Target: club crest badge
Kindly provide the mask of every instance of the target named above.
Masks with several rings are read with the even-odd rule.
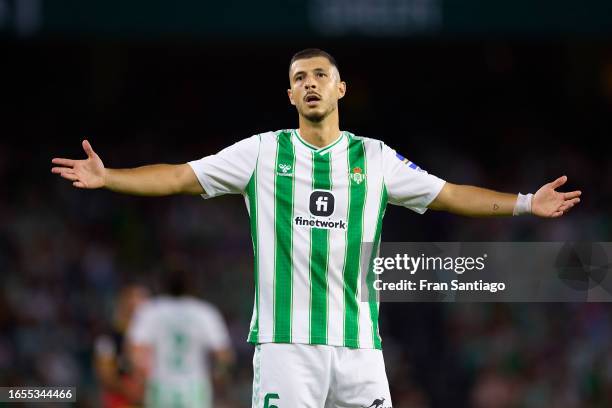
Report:
[[[365,175],[360,167],[354,167],[351,171],[350,175],[350,179],[355,183],[357,184],[361,184],[365,179]]]

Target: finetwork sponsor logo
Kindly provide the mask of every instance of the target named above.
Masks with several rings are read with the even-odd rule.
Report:
[[[346,222],[343,220],[323,220],[315,218],[305,218],[301,216],[296,216],[294,219],[294,224],[297,226],[302,226],[315,228],[330,229],[335,229],[346,230]]]
[[[332,192],[328,191],[320,190],[316,190],[311,193],[310,198],[309,209],[311,214],[315,216],[329,217],[333,214],[335,207],[335,198]]]

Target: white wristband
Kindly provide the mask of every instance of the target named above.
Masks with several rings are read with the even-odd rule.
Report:
[[[531,214],[532,212],[531,206],[533,194],[530,193],[525,195],[519,193],[515,206],[513,210],[513,216],[516,216],[526,214]]]

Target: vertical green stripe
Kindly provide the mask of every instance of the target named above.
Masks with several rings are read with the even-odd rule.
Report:
[[[278,137],[278,148],[275,166],[275,261],[274,296],[274,342],[291,342],[292,272],[292,226],[294,191],[295,153],[290,132],[281,132]]]
[[[246,193],[249,199],[249,209],[250,221],[251,235],[253,247],[254,259],[254,273],[255,295],[255,321],[250,333],[248,341],[254,343],[259,343],[259,321],[260,317],[259,304],[259,263],[257,219],[257,192],[256,194],[257,179],[256,175],[257,171],[257,163],[255,169],[255,170],[246,188]]]
[[[373,343],[375,348],[380,349],[382,348],[380,335],[379,336],[378,327],[379,305],[376,292],[373,285],[375,278],[373,271],[373,266],[374,258],[376,257],[380,243],[382,224],[387,202],[387,192],[386,187],[383,182],[380,199],[378,217],[372,248],[372,253],[370,258],[366,281],[366,285],[368,289],[368,300],[370,311],[370,315],[372,323],[372,329]]]
[[[310,264],[311,298],[310,323],[310,343],[315,344],[327,344],[328,296],[328,279],[327,275],[328,271],[329,251],[329,229],[312,227],[311,232]],[[331,190],[331,165],[330,154],[323,155],[312,152],[313,170],[313,189],[322,190]]]
[[[345,306],[344,329],[344,346],[355,348],[359,347],[359,322],[358,315],[359,307],[357,297],[357,293],[360,264],[361,244],[363,232],[363,216],[366,192],[366,185],[364,177],[360,179],[355,174],[365,175],[365,148],[362,141],[350,136],[348,153],[349,201],[345,259],[343,275],[344,279],[344,300]]]

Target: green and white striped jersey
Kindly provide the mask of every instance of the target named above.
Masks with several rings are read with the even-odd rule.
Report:
[[[255,302],[248,340],[253,343],[270,342],[320,344],[358,348],[381,348],[378,321],[379,306],[375,296],[361,293],[360,277],[372,270],[362,270],[362,265],[370,265],[372,254],[362,253],[362,243],[374,242],[376,248],[380,240],[382,221],[387,203],[405,206],[421,214],[442,188],[444,181],[421,170],[380,141],[342,132],[336,141],[325,147],[318,148],[304,141],[297,130],[282,130],[257,135],[243,140],[215,154],[190,163],[205,192],[205,198],[231,193],[243,193],[250,216],[251,232],[255,257]],[[364,303],[359,299],[372,299]]]

